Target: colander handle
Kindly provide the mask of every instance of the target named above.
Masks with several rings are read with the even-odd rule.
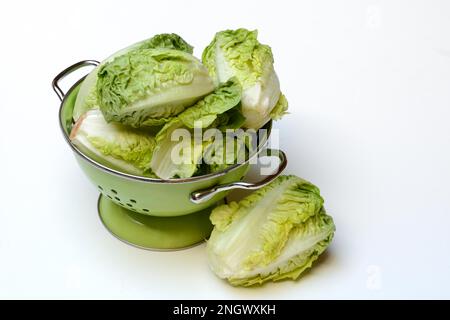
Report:
[[[265,186],[271,182],[279,176],[283,172],[287,165],[287,159],[286,155],[283,151],[279,150],[271,149],[267,149],[267,156],[275,156],[279,157],[280,161],[279,167],[276,172],[270,175],[261,181],[254,183],[245,182],[239,181],[226,184],[218,185],[208,189],[201,190],[191,193],[190,201],[194,203],[199,204],[209,200],[217,194],[221,192],[236,189],[256,190]]]
[[[53,79],[52,84],[53,89],[57,95],[60,100],[62,101],[65,95],[64,91],[60,88],[59,83],[59,81],[66,77],[66,76],[79,69],[83,67],[90,66],[97,66],[101,63],[95,60],[83,60],[72,65],[62,71]]]

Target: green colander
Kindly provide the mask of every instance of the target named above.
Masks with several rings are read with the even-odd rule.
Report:
[[[286,168],[287,160],[285,154],[279,150],[268,149],[267,154],[279,157],[280,163],[277,171],[258,183],[250,183],[241,181],[249,169],[249,161],[261,151],[267,143],[267,139],[260,141],[257,151],[247,162],[235,165],[217,173],[183,179],[175,179],[165,180],[132,175],[117,171],[107,167],[97,162],[85,155],[70,142],[69,135],[73,124],[72,115],[75,102],[80,86],[85,77],[77,81],[65,94],[59,86],[59,81],[66,76],[79,68],[89,66],[98,66],[98,62],[94,60],[84,60],[69,67],[56,76],[52,83],[53,88],[61,101],[59,112],[59,121],[65,140],[71,148],[79,165],[90,181],[96,185],[100,194],[98,202],[98,210],[101,220],[107,229],[115,236],[125,242],[141,248],[161,250],[171,250],[189,247],[201,242],[208,237],[212,229],[209,219],[209,213],[219,202],[223,201],[228,192],[233,189],[245,189],[254,190],[260,188],[274,180]],[[271,122],[266,127],[270,136]]]

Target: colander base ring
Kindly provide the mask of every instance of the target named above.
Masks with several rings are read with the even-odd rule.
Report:
[[[143,249],[159,251],[170,251],[186,249],[202,243],[209,237],[213,227],[209,219],[210,212],[215,206],[187,215],[174,217],[159,217],[140,214],[122,207],[100,194],[98,201],[98,211],[101,222],[110,233],[118,239],[130,245]]]

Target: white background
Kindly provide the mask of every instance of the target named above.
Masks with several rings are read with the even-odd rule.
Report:
[[[0,117],[0,298],[252,298],[256,299],[353,298],[450,298],[450,2],[446,1],[222,1],[45,1],[4,1],[0,6]],[[185,251],[169,253],[148,252],[130,247],[111,237],[98,220],[96,209],[97,192],[78,167],[59,130],[57,117],[58,101],[50,86],[51,79],[66,66],[83,59],[102,59],[120,48],[162,32],[177,32],[193,45],[198,56],[217,30],[236,27],[258,28],[261,42],[271,44],[283,90],[290,102],[290,114],[276,124],[281,130],[282,147],[290,161],[287,171],[310,180],[321,188],[329,212],[335,219],[338,232],[326,256],[299,281],[277,283],[249,289],[231,287],[208,270],[204,245]]]

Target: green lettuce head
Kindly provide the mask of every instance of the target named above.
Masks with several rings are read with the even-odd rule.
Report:
[[[182,178],[187,178],[193,176],[198,170],[205,150],[213,141],[203,141],[203,136],[196,137],[194,133],[194,128],[200,128],[205,129],[217,123],[219,117],[235,108],[238,105],[241,98],[241,87],[235,78],[230,80],[222,84],[211,93],[166,123],[156,136],[157,143],[151,163],[151,169],[157,176],[163,179]]]
[[[268,185],[240,201],[222,205],[213,210],[210,218],[215,227],[207,244],[207,252],[210,265],[212,269],[220,278],[227,279],[232,285],[241,286],[250,286],[272,280],[296,279],[307,269],[311,267],[313,263],[328,246],[333,238],[335,228],[332,218],[326,214],[318,188],[303,179],[292,176],[281,176]]]
[[[151,172],[150,165],[154,149],[156,145],[155,137],[149,133],[144,131],[128,127],[115,123],[107,123],[99,109],[94,109],[88,111],[80,117],[73,127],[70,136],[71,142],[81,151],[94,160],[104,165],[123,172],[136,175],[149,176],[154,176]]]
[[[163,48],[183,51],[192,54],[193,52],[193,47],[177,34],[166,34],[159,34],[149,39],[144,40],[134,44],[119,51],[107,58],[86,77],[81,86],[75,104],[73,114],[74,121],[78,120],[79,117],[87,111],[91,109],[99,109],[96,92],[97,74],[101,66],[119,56],[125,54],[130,51],[138,49],[148,49]]]
[[[243,87],[242,104],[242,110],[243,114],[246,119],[244,126],[248,128],[258,129],[271,119],[279,119],[286,111],[288,106],[287,101],[284,96],[280,94],[280,86],[279,81],[273,66],[273,57],[272,52],[269,46],[261,44],[257,39],[257,31],[251,31],[244,29],[237,29],[218,32],[209,46],[204,50],[202,60],[217,84],[226,81],[231,77],[236,76]]]
[[[165,49],[140,49],[131,51],[102,66],[98,71],[97,90],[97,97],[100,108],[108,122],[118,122],[135,127],[141,127],[144,123],[152,120],[157,121],[175,116],[215,89],[206,69],[197,58],[186,52],[163,48]]]

